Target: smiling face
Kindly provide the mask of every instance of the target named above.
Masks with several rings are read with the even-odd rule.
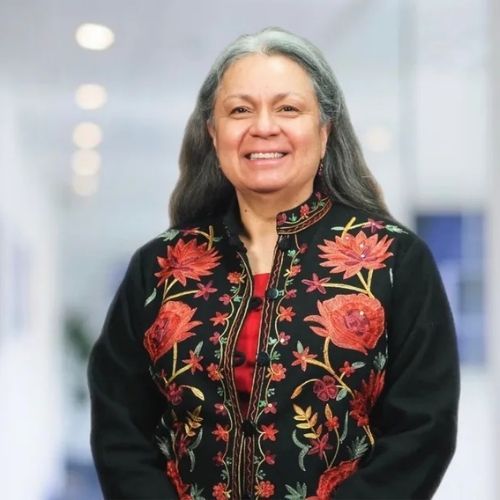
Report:
[[[220,84],[215,101],[213,117],[208,126],[222,171],[239,193],[276,193],[289,196],[291,201],[303,201],[312,193],[314,179],[320,162],[325,152],[328,133],[328,127],[320,123],[320,111],[311,79],[301,66],[289,58],[279,55],[270,56],[259,54],[253,54],[238,60],[227,69]]]

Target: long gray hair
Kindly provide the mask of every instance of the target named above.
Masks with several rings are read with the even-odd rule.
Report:
[[[235,190],[218,167],[218,160],[207,126],[212,117],[216,93],[225,71],[239,59],[251,54],[282,55],[298,63],[310,75],[319,104],[321,123],[331,125],[320,179],[321,189],[335,201],[368,211],[375,215],[391,218],[378,185],[367,166],[359,143],[353,129],[342,92],[330,67],[319,50],[307,40],[279,28],[267,28],[255,34],[241,36],[226,48],[214,63],[200,90],[195,108],[187,124],[180,154],[180,176],[170,200],[170,218],[174,227],[189,224],[208,215],[220,214],[227,209],[228,199],[232,198]]]

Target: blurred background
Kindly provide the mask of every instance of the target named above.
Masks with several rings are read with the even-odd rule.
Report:
[[[275,24],[310,39],[325,53],[339,80],[370,167],[381,184],[393,214],[416,231],[429,243],[441,270],[456,319],[462,367],[462,393],[457,452],[435,499],[491,499],[500,498],[498,408],[500,352],[500,203],[500,8],[496,0],[256,0],[250,1],[135,0],[0,0],[0,498],[8,500],[92,500],[101,498],[89,450],[89,402],[85,372],[89,348],[99,333],[108,307],[133,251],[168,227],[167,202],[177,177],[177,160],[182,134],[200,85],[217,53],[236,36]]]

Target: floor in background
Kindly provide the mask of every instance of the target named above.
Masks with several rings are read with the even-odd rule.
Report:
[[[484,370],[470,367],[462,369],[462,391],[460,404],[458,441],[456,453],[439,489],[433,500],[468,500],[472,499],[493,500],[500,497],[494,495],[494,479],[495,463],[494,448],[491,444],[493,436],[495,422],[493,405],[494,399],[492,395],[493,387]],[[67,488],[60,500],[103,500],[95,473],[91,464],[83,464],[68,460]]]

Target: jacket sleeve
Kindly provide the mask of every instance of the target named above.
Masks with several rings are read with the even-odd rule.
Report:
[[[91,448],[98,475],[105,499],[122,500],[143,499],[168,500],[179,498],[165,474],[165,463],[153,438],[154,429],[162,414],[161,397],[148,372],[148,358],[140,340],[146,328],[144,316],[144,288],[142,284],[140,259],[138,251],[132,259],[125,276],[111,304],[100,336],[91,353],[88,368],[88,379],[91,398]]]
[[[441,279],[433,258],[426,244],[416,238],[401,258],[394,271],[393,299],[388,321],[389,349],[385,388],[372,413],[371,422],[376,434],[376,442],[371,454],[360,466],[357,472],[341,484],[333,496],[335,500],[394,499],[430,499],[437,488],[454,452],[456,439],[458,398],[459,394],[459,373],[455,331],[452,317]]]

